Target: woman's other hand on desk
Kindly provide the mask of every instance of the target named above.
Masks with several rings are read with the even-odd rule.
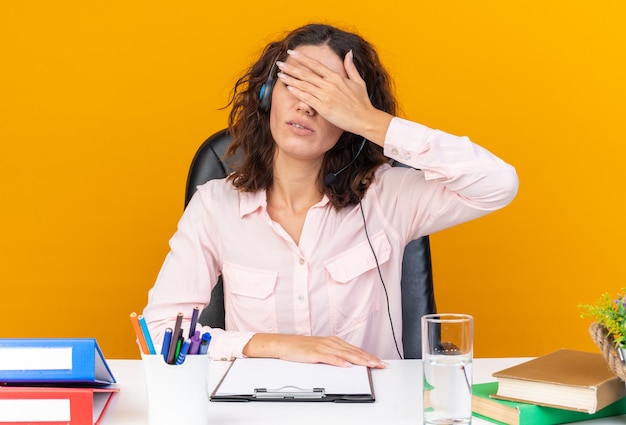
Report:
[[[243,350],[243,354],[248,357],[256,357],[275,358],[304,363],[323,363],[346,368],[352,364],[365,366],[373,368],[384,368],[385,364],[378,358],[334,336],[327,337],[256,333],[250,340]]]

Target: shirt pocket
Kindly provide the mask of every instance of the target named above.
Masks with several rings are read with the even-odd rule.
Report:
[[[277,322],[275,288],[278,272],[251,268],[225,262],[222,271],[224,283],[224,300],[226,315],[226,326],[228,330],[259,332],[277,332]]]
[[[364,325],[371,314],[379,310],[381,284],[376,260],[377,259],[380,267],[389,260],[391,253],[391,245],[383,231],[371,238],[373,249],[376,255],[375,259],[372,249],[367,241],[361,243],[334,257],[325,263],[325,268],[329,276],[328,283],[330,314],[329,321],[332,335],[342,335]]]

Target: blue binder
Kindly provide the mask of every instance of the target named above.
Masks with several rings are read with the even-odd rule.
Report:
[[[72,338],[66,339],[26,338],[6,339],[0,338],[0,385],[22,385],[36,384],[94,386],[105,386],[116,382],[114,377],[96,340],[92,338]]]

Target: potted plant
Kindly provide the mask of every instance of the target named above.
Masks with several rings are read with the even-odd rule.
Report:
[[[608,293],[604,293],[595,304],[580,304],[579,307],[583,310],[580,317],[591,317],[594,321],[588,329],[594,341],[601,351],[614,373],[619,376],[622,380],[626,381],[626,296],[623,289],[621,294],[615,298],[611,297]]]

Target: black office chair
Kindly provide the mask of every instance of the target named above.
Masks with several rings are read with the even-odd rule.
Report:
[[[433,284],[431,256],[429,240],[427,235],[411,242],[406,246],[403,259],[401,284],[402,298],[402,315],[403,325],[402,340],[404,348],[404,359],[421,359],[421,317],[426,314],[435,313],[436,309]],[[189,172],[186,186],[185,203],[186,207],[197,187],[209,180],[226,177],[232,170],[231,163],[224,160],[224,155],[232,139],[226,130],[221,130],[208,138],[199,148],[192,161]],[[222,277],[212,291],[210,304],[202,311],[199,320],[201,324],[224,329],[225,325],[224,299]],[[393,162],[393,166],[403,166],[403,164]]]

